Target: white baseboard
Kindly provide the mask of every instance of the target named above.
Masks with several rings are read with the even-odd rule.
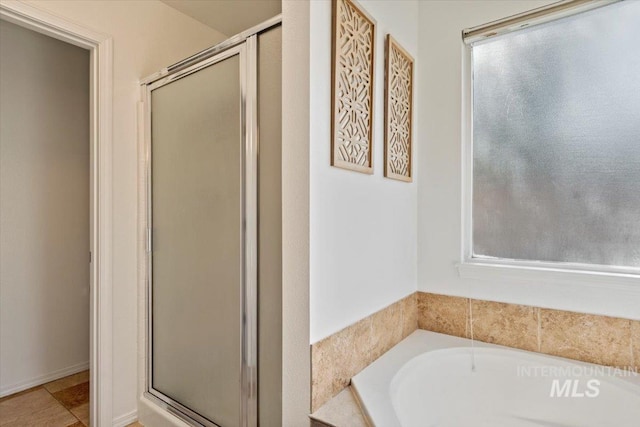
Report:
[[[137,410],[135,410],[128,413],[114,418],[113,421],[113,427],[125,427],[130,424],[136,421],[137,421]]]
[[[40,385],[74,374],[84,371],[89,369],[89,361],[58,370],[48,374],[43,375],[13,384],[1,387],[0,390],[0,398]]]

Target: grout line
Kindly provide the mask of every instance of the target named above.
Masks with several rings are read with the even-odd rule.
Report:
[[[541,308],[537,307],[537,344],[538,352],[541,352],[542,332],[541,323]]]
[[[67,408],[55,397],[53,393],[51,393],[43,384],[42,388],[61,406],[79,422],[83,425],[84,425],[80,419]],[[62,389],[65,390],[67,389]],[[70,426],[65,426],[68,427]]]
[[[474,340],[473,325],[472,304],[472,300],[471,298],[467,298],[467,306],[465,318],[465,338]]]
[[[404,339],[403,338],[404,333],[405,329],[405,311],[406,306],[405,301],[406,297],[398,301],[400,313],[400,340]]]
[[[637,369],[639,363],[640,365],[640,361],[635,360],[634,347],[633,325],[632,320],[629,320],[629,327],[630,335],[629,333],[630,341],[630,345],[629,347],[631,355],[630,359],[632,363],[632,368]]]
[[[54,394],[49,391],[45,386],[47,384],[43,384],[41,387],[54,398],[55,401],[61,406],[69,413],[81,424],[84,426],[86,425],[68,408],[58,399],[56,398]],[[61,391],[66,390],[75,386],[71,386],[61,390],[58,391]],[[66,377],[60,378],[63,379],[77,374],[73,374]],[[79,383],[82,384],[84,383]],[[90,399],[89,402],[90,404]],[[65,426],[68,427],[70,426]]]

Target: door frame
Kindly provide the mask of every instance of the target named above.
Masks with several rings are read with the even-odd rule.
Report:
[[[112,102],[112,73],[113,61],[111,36],[99,33],[66,20],[36,7],[14,0],[8,0],[0,2],[0,19],[4,20],[90,51],[90,249],[91,253],[90,274],[90,394],[90,422],[92,426],[104,427],[113,425],[112,406]]]

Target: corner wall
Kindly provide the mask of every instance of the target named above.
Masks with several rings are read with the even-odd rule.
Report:
[[[137,354],[137,317],[138,219],[137,168],[138,163],[137,142],[137,103],[139,99],[139,79],[224,39],[223,35],[158,1],[133,0],[124,2],[116,1],[59,1],[37,0],[28,3],[95,31],[107,34],[113,37],[113,208],[113,409],[114,425],[128,424],[128,420],[135,419],[137,407]]]
[[[611,316],[640,319],[640,303],[637,292],[623,296],[621,291],[614,293],[605,289],[588,286],[571,286],[541,281],[515,280],[499,277],[492,280],[464,279],[460,277],[456,266],[461,261],[462,205],[462,111],[463,57],[465,50],[461,36],[462,29],[482,24],[539,7],[551,2],[546,1],[429,1],[420,3],[420,42],[419,55],[420,61],[418,102],[420,107],[419,130],[421,142],[417,163],[421,173],[418,179],[418,291],[516,304]]]
[[[309,127],[310,113],[309,95],[310,87],[309,36],[310,2],[294,0],[283,0],[282,5],[282,168],[282,399],[282,427],[296,427],[308,424],[308,415],[310,411],[310,381],[309,318]]]
[[[331,128],[331,1],[314,1],[310,3],[310,139],[310,286],[311,344],[318,341],[416,291],[417,239],[417,192],[418,168],[415,162],[421,143],[416,124],[419,120],[418,105],[414,105],[414,183],[407,183],[383,178],[384,146],[384,79],[385,37],[388,32],[415,58],[414,84],[419,87],[418,34],[418,1],[385,1],[363,0],[359,4],[377,21],[376,32],[374,109],[373,176],[330,166]]]

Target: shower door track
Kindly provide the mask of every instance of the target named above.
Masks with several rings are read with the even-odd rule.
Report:
[[[274,27],[279,26],[282,22],[282,15],[280,14],[249,29],[227,39],[213,46],[203,50],[193,55],[175,63],[139,81],[142,86],[147,85],[174,74],[178,73],[191,66],[236,46],[243,43],[252,36],[257,35]]]
[[[281,14],[250,29],[172,65],[146,78],[141,81],[144,110],[144,130],[146,189],[146,226],[147,279],[146,284],[146,375],[144,396],[165,410],[191,425],[210,427],[223,427],[181,404],[152,386],[153,358],[152,324],[153,320],[152,309],[152,239],[151,130],[151,91],[236,55],[240,57],[241,110],[243,155],[241,178],[242,186],[242,267],[241,283],[242,304],[241,427],[258,427],[257,366],[257,223],[257,175],[258,153],[257,88],[257,36],[264,31],[281,24]]]

